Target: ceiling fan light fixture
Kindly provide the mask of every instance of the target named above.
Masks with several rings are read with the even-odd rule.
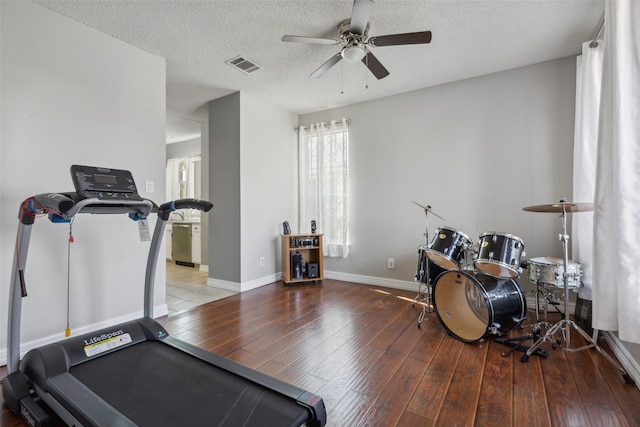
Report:
[[[349,63],[357,63],[361,61],[365,57],[366,53],[365,47],[358,45],[352,45],[354,46],[349,46],[343,49],[341,53],[342,57]]]

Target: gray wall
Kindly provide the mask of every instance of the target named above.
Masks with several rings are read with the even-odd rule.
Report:
[[[274,282],[281,270],[280,235],[283,221],[295,219],[297,202],[296,142],[294,128],[297,122],[297,116],[243,93],[236,93],[209,103],[208,146],[203,148],[203,162],[209,165],[209,196],[214,205],[213,213],[209,217],[209,285],[237,291],[243,291]],[[260,258],[264,258],[264,265],[260,265]]]
[[[475,240],[482,232],[501,231],[521,237],[526,245],[526,258],[545,256],[562,257],[562,247],[557,235],[561,232],[560,218],[554,214],[523,212],[522,207],[556,202],[564,197],[572,201],[572,172],[575,95],[575,57],[558,60],[359,104],[300,116],[299,125],[346,117],[352,120],[350,129],[351,193],[351,251],[347,259],[325,259],[325,273],[333,277],[410,289],[417,264],[417,246],[426,243],[423,235],[425,228],[424,213],[410,201],[429,204],[446,222],[431,216],[429,224],[430,238],[438,225],[444,225],[456,228]],[[640,344],[616,341],[616,354],[640,363]],[[526,273],[519,280],[521,287],[528,292],[533,286]],[[396,270],[387,270],[387,258],[396,258]]]
[[[209,277],[228,282],[237,283],[241,281],[240,258],[241,253],[240,228],[241,215],[240,208],[241,185],[240,166],[240,93],[236,93],[209,102],[209,190],[211,201],[215,204],[209,220]]]
[[[431,216],[429,222],[430,239],[439,225],[456,228],[475,241],[484,232],[505,232],[519,237],[525,241],[527,256],[561,256],[562,247],[557,238],[561,225],[556,215],[522,212],[524,206],[555,202],[564,197],[571,200],[572,172],[573,120],[575,91],[575,58],[559,60],[340,108],[301,116],[300,125],[345,117],[351,119],[350,135],[351,249],[347,259],[326,259],[326,271],[380,278],[411,284],[417,265],[417,247],[425,242],[425,214],[412,201],[430,205],[445,221]],[[395,258],[395,270],[387,269],[387,258]]]
[[[191,140],[168,144],[166,146],[166,155],[167,159],[175,158],[179,158],[193,156],[201,154],[201,138],[197,138]]]
[[[165,193],[165,64],[164,60],[30,2],[0,2],[1,18],[1,89],[2,96],[0,154],[0,360],[6,357],[7,304],[19,205],[27,197],[39,193],[73,190],[69,169],[74,163],[132,170],[142,196],[161,203]],[[137,224],[125,215],[78,215],[73,224],[74,243],[71,248],[70,290],[72,334],[141,315],[145,268],[149,243],[140,241]],[[68,225],[52,224],[43,216],[34,225],[25,275],[29,294],[23,301],[22,333],[23,349],[64,337],[67,301],[67,244],[69,229]],[[166,313],[165,296],[165,268],[162,262],[156,275],[156,314]],[[146,180],[155,182],[155,193],[145,194]]]

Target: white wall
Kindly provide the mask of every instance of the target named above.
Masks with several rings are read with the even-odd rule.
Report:
[[[425,243],[425,214],[412,201],[430,205],[445,221],[431,216],[429,222],[430,240],[437,226],[444,225],[458,229],[475,241],[481,233],[497,231],[516,235],[525,241],[527,257],[560,256],[562,248],[558,238],[561,225],[557,215],[523,212],[525,206],[556,202],[564,196],[571,201],[573,126],[575,87],[575,59],[568,58],[377,100],[301,116],[300,125],[345,117],[351,119],[350,134],[351,247],[348,259],[326,259],[325,271],[382,279],[393,285],[413,287],[413,277],[416,271],[418,246]],[[395,270],[387,270],[387,258],[395,258]]]
[[[165,193],[165,61],[30,2],[0,2],[2,25],[1,91],[2,101],[1,121],[0,166],[0,360],[6,357],[7,303],[19,203],[28,197],[37,193],[73,190],[69,169],[73,163],[132,170],[142,196],[161,203]],[[72,246],[71,275],[71,327],[74,334],[91,325],[111,324],[115,319],[134,318],[142,313],[142,299],[148,242],[140,242],[136,224],[125,216],[79,215],[73,223],[75,242]],[[68,226],[52,224],[40,217],[33,229],[29,256],[25,274],[29,295],[23,302],[22,339],[27,345],[63,337],[66,325],[67,253]],[[165,309],[165,271],[162,262],[156,276],[156,307]],[[144,193],[146,180],[155,182],[155,193]]]

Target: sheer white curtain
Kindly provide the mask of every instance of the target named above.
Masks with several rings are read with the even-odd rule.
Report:
[[[299,128],[299,228],[310,231],[310,221],[315,220],[317,224],[317,232],[323,234],[324,255],[331,257],[347,257],[349,249],[349,231],[348,152],[348,121],[344,119],[327,123],[319,123]]]
[[[166,201],[172,201],[180,198],[179,192],[180,182],[180,158],[173,158],[167,160],[166,175]]]
[[[167,160],[166,175],[166,190],[167,200],[175,200],[185,198],[196,198],[197,181],[200,178],[196,176],[196,163],[201,161],[201,156],[190,156],[192,157],[173,158]]]
[[[606,1],[605,6],[605,28],[602,81],[594,209],[594,239],[593,296],[593,327],[602,330],[618,330],[619,339],[640,344],[640,287],[638,283],[638,264],[640,260],[640,115],[640,11],[640,1]]]
[[[585,42],[582,46],[582,55],[577,58],[575,131],[574,136],[573,184],[573,201],[580,203],[590,203],[594,201],[596,160],[600,98],[602,66],[603,43],[600,39],[597,43]],[[579,294],[582,299],[592,300],[593,238],[593,212],[583,212],[572,215],[572,258],[581,263],[584,285]]]
[[[194,156],[188,158],[186,162],[187,166],[186,181],[186,192],[185,196],[188,198],[196,198],[196,163],[201,161],[200,156]]]

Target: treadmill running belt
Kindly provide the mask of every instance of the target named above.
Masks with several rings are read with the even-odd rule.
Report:
[[[200,425],[213,426],[301,426],[305,424],[309,415],[306,409],[292,399],[159,342],[146,341],[71,368],[70,373],[110,404],[140,426],[196,426]]]

